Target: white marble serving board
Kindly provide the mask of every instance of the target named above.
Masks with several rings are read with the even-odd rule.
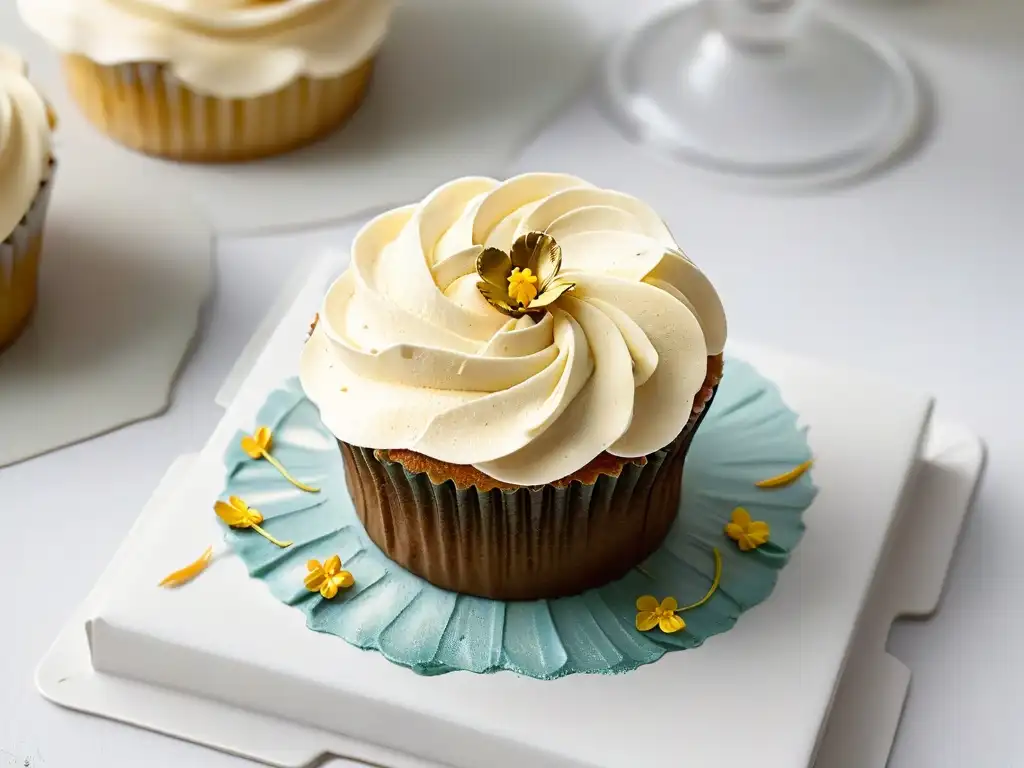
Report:
[[[807,515],[809,532],[770,601],[743,618],[737,628],[694,652],[675,654],[631,674],[612,678],[576,676],[546,684],[509,675],[422,678],[333,638],[306,631],[301,615],[250,583],[240,563],[228,558],[183,591],[159,592],[150,586],[167,571],[184,563],[219,535],[205,504],[221,487],[220,455],[237,426],[248,424],[267,390],[294,369],[294,354],[328,276],[342,265],[333,264],[313,276],[282,322],[205,451],[165,505],[154,505],[132,536],[88,608],[72,623],[39,671],[43,693],[56,701],[283,766],[301,766],[322,754],[336,754],[394,768],[427,765],[422,759],[475,768],[481,749],[495,768],[514,765],[616,768],[633,765],[632,745],[672,732],[696,765],[720,761],[723,743],[734,760],[788,768],[812,764],[847,657],[863,668],[858,680],[883,685],[836,698],[840,715],[866,700],[872,704],[844,717],[847,725],[822,742],[822,754],[848,761],[818,764],[864,767],[884,764],[906,688],[906,675],[887,674],[893,660],[883,653],[884,632],[895,614],[927,610],[933,603],[980,467],[981,451],[976,439],[954,428],[936,432],[928,449],[941,460],[920,476],[919,499],[899,506],[930,415],[931,400],[876,378],[750,350],[743,353],[781,384],[785,396],[810,425],[821,494]],[[897,567],[906,592],[883,589],[871,621],[860,622],[861,644],[853,642],[879,561],[889,546],[902,548]],[[927,538],[905,533],[919,545],[910,551],[891,535],[900,510],[943,516]],[[345,712],[344,718],[328,718],[336,732],[316,731],[277,719],[317,721],[324,712]],[[92,658],[84,647],[83,619],[91,619]],[[841,739],[861,745],[856,752],[828,746]],[[956,477],[944,487],[934,477]],[[732,737],[739,722],[745,739]],[[607,703],[629,702],[627,710]]]

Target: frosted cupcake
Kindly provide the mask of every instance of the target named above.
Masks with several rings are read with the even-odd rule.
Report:
[[[393,7],[393,0],[17,0],[24,21],[62,53],[69,91],[90,121],[120,143],[143,153],[186,161],[209,162],[243,161],[277,154],[305,145],[337,129],[357,110],[367,90],[376,51],[383,40]]]
[[[37,284],[44,223],[51,189],[53,118],[46,101],[27,78],[27,67],[22,58],[12,50],[0,46],[0,352],[16,340],[30,320],[37,301]]]
[[[445,589],[503,599],[532,599],[576,593],[620,577],[659,546],[678,515],[684,457],[721,377],[727,319],[711,281],[681,252],[660,218],[641,201],[564,175],[530,174],[501,183],[487,178],[462,178],[438,189],[421,203],[384,214],[365,226],[353,244],[351,266],[328,292],[301,360],[301,382],[343,451],[349,490],[369,537],[394,561]]]

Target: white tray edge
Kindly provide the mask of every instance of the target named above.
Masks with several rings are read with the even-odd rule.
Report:
[[[937,609],[953,554],[985,462],[982,442],[962,425],[934,421],[920,471],[886,559],[877,574],[844,675],[838,686],[828,724],[823,731],[815,765],[821,768],[885,768],[909,689],[910,670],[884,650],[891,623],[898,617],[928,615]],[[187,471],[195,456],[182,456],[173,464],[93,591],[71,618],[37,668],[36,684],[44,697],[64,707],[116,720],[272,765],[293,768],[313,763],[327,753],[386,768],[431,768],[431,764],[398,753],[169,690],[93,672],[84,625],[137,536],[160,509],[161,502]]]

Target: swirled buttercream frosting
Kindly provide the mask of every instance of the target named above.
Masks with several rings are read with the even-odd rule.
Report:
[[[336,76],[355,68],[372,55],[384,38],[395,0],[18,0],[19,11],[27,24],[64,54],[80,54],[99,64],[150,63],[166,64],[178,80],[197,92],[222,98],[247,98],[277,91],[301,76],[320,78]]]
[[[727,336],[724,310],[712,283],[681,251],[662,220],[644,202],[563,174],[526,174],[501,183],[487,178],[463,178],[442,186],[420,203],[381,215],[364,227],[353,243],[351,265],[329,290],[301,359],[301,381],[327,427],[344,443],[369,449],[410,449],[443,462],[472,466],[501,482],[533,487],[567,477],[604,452],[621,457],[641,457],[667,446],[686,426],[707,371],[708,356],[721,353]],[[498,289],[481,281],[487,267],[525,244],[560,249],[559,289],[542,311],[503,311],[490,300]],[[502,298],[520,308],[545,292],[518,268]]]
[[[27,78],[27,68],[23,59],[13,51],[0,46],[0,242],[9,237],[29,210],[48,172],[51,155],[51,130],[47,102]]]

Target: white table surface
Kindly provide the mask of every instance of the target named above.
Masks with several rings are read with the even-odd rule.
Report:
[[[891,763],[892,768],[1024,767],[1016,728],[1024,711],[1019,692],[1024,682],[1024,572],[1017,535],[1021,505],[1017,476],[1024,463],[1024,364],[1022,356],[1024,262],[1019,244],[1024,227],[1024,150],[1018,125],[1024,118],[1024,4],[1016,0],[849,0],[844,11],[879,26],[912,55],[933,91],[937,123],[918,154],[908,162],[857,187],[804,197],[744,196],[628,147],[585,99],[542,135],[514,168],[564,170],[638,194],[661,210],[683,245],[712,275],[728,304],[734,337],[890,373],[938,395],[940,412],[974,427],[990,445],[989,469],[952,573],[944,606],[933,620],[895,627],[889,646],[914,672],[912,691]],[[126,765],[220,768],[245,765],[243,761],[104,721],[64,712],[40,700],[32,684],[32,670],[74,606],[84,597],[173,458],[200,448],[223,413],[213,398],[232,364],[302,254],[334,241],[329,232],[220,243],[217,294],[204,320],[204,331],[166,416],[0,472],[0,768],[103,768]]]

